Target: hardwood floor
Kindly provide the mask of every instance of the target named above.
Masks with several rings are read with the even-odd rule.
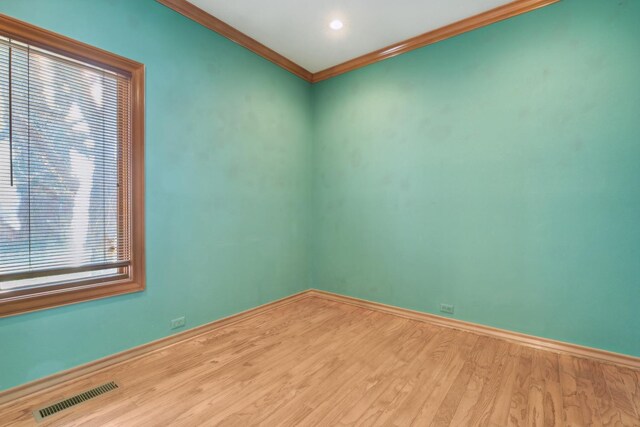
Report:
[[[38,424],[44,426],[194,426],[205,425],[238,426],[262,425],[465,426],[561,426],[640,426],[640,371],[523,346],[489,337],[442,327],[314,297],[309,297],[98,372],[89,378],[84,378],[0,406],[0,425],[35,425],[33,410],[113,379],[120,385],[119,389],[57,414]]]

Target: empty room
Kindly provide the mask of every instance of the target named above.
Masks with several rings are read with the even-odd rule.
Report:
[[[0,426],[640,426],[640,0],[0,0]]]

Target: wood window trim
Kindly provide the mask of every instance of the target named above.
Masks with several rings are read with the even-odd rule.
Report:
[[[54,286],[43,286],[32,290],[21,289],[0,293],[0,317],[10,316],[70,304],[130,293],[143,291],[146,286],[145,274],[144,173],[145,68],[143,64],[35,26],[0,13],[0,35],[99,67],[130,77],[131,93],[131,159],[130,191],[131,249],[131,264],[126,278],[101,280],[92,279]]]

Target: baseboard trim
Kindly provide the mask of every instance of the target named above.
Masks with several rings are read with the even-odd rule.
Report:
[[[69,381],[76,380],[121,363],[152,353],[212,331],[275,309],[301,300],[309,297],[313,294],[309,289],[287,297],[264,304],[236,314],[202,325],[186,331],[150,342],[64,371],[5,390],[0,392],[0,405],[28,395],[34,395],[52,387]]]
[[[209,332],[307,298],[313,297],[356,306],[418,321],[425,322],[444,327],[467,331],[513,342],[530,347],[586,358],[635,369],[640,369],[640,358],[636,357],[578,345],[520,333],[403,308],[315,289],[309,289],[197,327],[177,334],[162,338],[140,346],[118,353],[0,392],[0,405],[28,395],[35,395],[52,387],[96,373],[100,371],[169,347]]]
[[[468,322],[403,308],[315,289],[311,289],[308,295],[342,303],[350,304],[360,307],[410,319],[429,323],[444,327],[467,331],[513,342],[530,347],[586,358],[635,369],[640,369],[640,358],[589,347],[554,340]]]

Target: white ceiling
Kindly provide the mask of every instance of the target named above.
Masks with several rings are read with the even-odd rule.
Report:
[[[193,4],[312,72],[317,72],[408,38],[421,34],[513,1],[509,0],[268,0],[188,0]],[[329,29],[329,21],[340,18],[345,24],[342,30],[336,31]]]

